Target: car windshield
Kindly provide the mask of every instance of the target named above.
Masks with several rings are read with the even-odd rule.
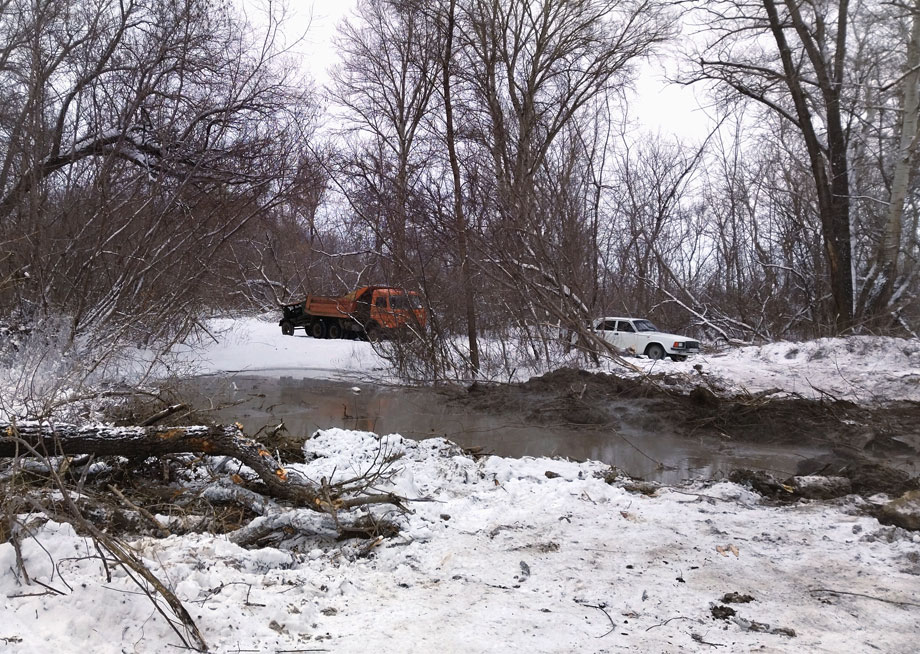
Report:
[[[394,310],[400,310],[419,309],[423,307],[418,296],[414,295],[390,295],[390,307]]]
[[[634,324],[638,332],[654,332],[658,331],[654,324],[647,320],[635,320]]]

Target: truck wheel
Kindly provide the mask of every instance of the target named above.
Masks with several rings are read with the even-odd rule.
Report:
[[[371,342],[377,342],[381,340],[382,336],[382,330],[376,322],[372,322],[365,327],[365,332],[367,340]]]
[[[312,337],[318,339],[325,338],[326,334],[326,327],[322,320],[317,320],[312,323],[310,332]]]
[[[290,336],[294,334],[294,328],[293,324],[289,321],[283,321],[281,324],[282,335]]]
[[[327,338],[332,339],[341,339],[343,331],[341,325],[338,321],[333,321],[328,325],[327,332]]]
[[[664,358],[665,352],[662,346],[654,343],[649,345],[646,351],[647,356],[651,359],[655,360],[659,360]]]

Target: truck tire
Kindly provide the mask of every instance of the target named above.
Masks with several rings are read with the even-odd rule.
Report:
[[[312,323],[310,330],[310,333],[313,338],[321,339],[326,337],[326,326],[322,320],[317,320]]]
[[[648,346],[646,350],[646,354],[650,359],[657,360],[663,359],[665,357],[665,353],[664,348],[660,345],[656,343],[653,343]]]
[[[382,330],[376,322],[372,321],[365,327],[365,335],[367,340],[371,342],[376,342],[381,340],[382,336]]]
[[[281,324],[282,335],[290,336],[294,334],[294,328],[293,324],[289,321],[283,321]]]
[[[335,320],[330,322],[327,328],[327,338],[332,339],[341,339],[343,331],[340,322]]]

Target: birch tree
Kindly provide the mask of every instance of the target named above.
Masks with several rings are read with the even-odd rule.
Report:
[[[805,144],[821,222],[836,330],[843,331],[853,326],[854,312],[848,145],[849,132],[845,123],[845,114],[849,0],[815,3],[799,3],[792,0],[763,0],[753,3],[730,0],[713,0],[702,4],[701,18],[711,35],[703,51],[697,56],[698,68],[695,79],[714,80],[733,93],[754,101],[792,124]]]
[[[920,141],[920,20],[920,1],[905,4],[887,3],[867,12],[861,19],[860,44],[867,72],[863,81],[866,106],[857,135],[863,141],[858,144],[862,165],[870,169],[875,185],[859,191],[874,200],[866,210],[872,216],[881,207],[878,234],[871,237],[876,246],[871,256],[859,303],[860,310],[882,326],[903,320],[902,311],[917,299],[918,251],[918,227],[916,193],[916,168],[918,145]]]

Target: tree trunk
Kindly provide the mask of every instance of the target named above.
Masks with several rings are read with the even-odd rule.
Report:
[[[254,471],[266,486],[269,495],[321,512],[330,512],[362,505],[384,503],[399,504],[399,497],[389,494],[362,496],[343,499],[330,494],[330,488],[318,488],[290,474],[263,445],[247,437],[235,426],[141,427],[112,427],[101,425],[83,426],[29,422],[16,424],[0,423],[0,457],[35,456],[51,457],[90,454],[98,456],[152,457],[176,453],[201,453],[213,456],[230,456],[239,460]]]
[[[796,117],[808,152],[812,174],[815,182],[835,316],[835,326],[838,333],[848,330],[853,324],[853,282],[851,252],[848,161],[846,152],[847,144],[840,113],[840,97],[843,61],[846,42],[846,12],[848,0],[839,0],[839,10],[836,48],[833,65],[826,60],[826,55],[817,43],[794,3],[784,1],[789,13],[788,19],[796,31],[814,68],[825,105],[824,120],[827,132],[826,156],[813,122],[812,115],[804,88],[800,67],[795,61],[784,31],[788,26],[780,16],[773,0],[763,0],[771,31],[780,55],[784,71],[784,80],[794,103]]]
[[[451,0],[448,11],[444,55],[442,63],[442,79],[445,114],[445,135],[452,174],[454,197],[454,217],[456,222],[457,242],[464,296],[467,332],[470,354],[470,365],[473,376],[478,378],[480,366],[474,293],[469,261],[466,217],[463,210],[462,185],[459,163],[456,151],[455,134],[451,93],[450,68],[455,20],[455,1]]]
[[[896,282],[900,272],[899,263],[901,258],[904,208],[920,134],[917,123],[920,116],[920,0],[915,0],[906,65],[906,72],[901,85],[903,92],[901,112],[899,147],[895,159],[895,165],[891,183],[890,199],[885,226],[875,268],[875,275],[868,280],[867,287],[862,294],[865,299],[865,309],[870,316],[882,316],[888,313],[893,298]]]

